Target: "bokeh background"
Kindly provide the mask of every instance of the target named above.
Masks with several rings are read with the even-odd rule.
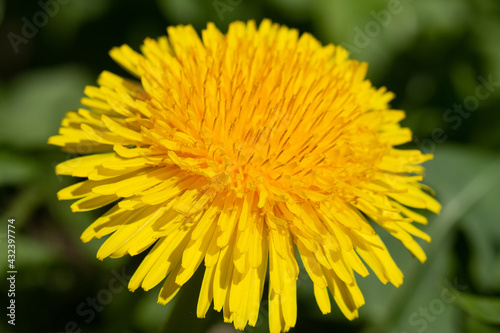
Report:
[[[224,32],[231,21],[267,18],[312,34],[325,43],[340,44],[349,49],[353,58],[370,62],[368,78],[377,86],[384,86],[397,94],[391,106],[407,111],[403,125],[412,127],[415,140],[406,146],[435,154],[435,160],[426,163],[426,183],[434,190],[444,209],[439,216],[430,216],[430,224],[422,228],[433,237],[432,243],[423,245],[429,259],[423,266],[400,244],[382,232],[382,236],[405,276],[405,283],[399,288],[381,284],[374,275],[357,279],[366,299],[358,320],[348,322],[333,305],[333,314],[322,316],[315,302],[311,282],[302,268],[298,282],[298,323],[292,332],[441,332],[500,332],[500,125],[500,0],[375,0],[371,1],[325,0],[165,0],[148,1],[88,0],[0,0],[0,248],[0,276],[1,332],[233,332],[232,326],[222,324],[222,315],[212,310],[206,319],[196,319],[196,297],[200,282],[193,281],[167,306],[157,305],[156,300],[159,290],[128,292],[126,282],[144,256],[100,261],[94,258],[101,241],[82,244],[79,238],[81,232],[103,211],[71,214],[69,202],[57,202],[56,192],[76,180],[54,175],[54,168],[57,163],[72,157],[46,144],[48,136],[56,134],[65,111],[77,109],[85,85],[95,85],[98,74],[104,70],[126,75],[107,55],[111,47],[127,43],[137,50],[144,38],[164,35],[167,25],[192,24],[199,32],[211,20]],[[16,326],[7,325],[7,247],[6,234],[8,218],[16,218]],[[267,304],[265,295],[257,327],[247,327],[246,332],[268,332]]]

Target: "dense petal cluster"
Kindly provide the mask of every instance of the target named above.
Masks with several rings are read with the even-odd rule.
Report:
[[[128,79],[103,71],[96,87],[86,87],[82,104],[87,108],[66,114],[58,136],[49,138],[49,143],[60,146],[66,151],[84,155],[58,164],[57,174],[88,178],[58,192],[59,199],[79,199],[71,206],[74,211],[85,211],[115,204],[82,234],[84,242],[111,234],[97,253],[98,259],[138,254],[152,247],[128,284],[131,291],[141,287],[148,290],[164,280],[158,301],[164,304],[169,302],[203,262],[204,276],[199,296],[197,315],[203,318],[211,304],[239,329],[256,324],[268,269],[269,324],[271,332],[286,331],[296,323],[296,282],[299,272],[298,255],[314,284],[314,295],[323,314],[331,311],[329,291],[346,318],[354,319],[365,300],[355,280],[355,273],[366,277],[368,265],[383,283],[401,284],[404,277],[370,223],[374,221],[399,240],[422,262],[427,258],[413,236],[430,240],[413,222],[426,223],[426,218],[410,209],[416,208],[439,212],[440,207],[421,184],[423,169],[419,164],[433,157],[414,150],[398,150],[393,147],[411,141],[411,131],[398,125],[405,112],[390,109],[388,103],[394,96],[383,88],[375,89],[365,77],[367,65],[348,58],[348,51],[338,46],[323,46],[311,36],[264,20],[258,27],[253,21],[232,23],[225,35],[210,23],[199,37],[191,26],[169,27],[167,37],[145,40],[141,55],[125,45],[111,50],[111,57],[137,79]]]

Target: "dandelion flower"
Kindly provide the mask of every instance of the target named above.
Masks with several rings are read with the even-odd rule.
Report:
[[[56,174],[88,178],[58,192],[59,199],[79,199],[70,206],[74,212],[86,211],[113,204],[109,210],[85,230],[81,237],[84,242],[110,235],[97,252],[97,258],[132,256],[151,248],[129,282],[129,290],[150,289],[163,281],[158,303],[167,304],[201,265],[205,267],[196,314],[203,318],[211,305],[239,330],[256,324],[268,270],[269,327],[271,332],[287,331],[295,325],[297,316],[296,283],[299,272],[299,256],[314,286],[314,294],[320,311],[325,314],[331,312],[330,293],[344,315],[351,320],[358,316],[358,309],[365,303],[353,272],[365,277],[369,266],[382,283],[402,284],[403,276],[371,224],[376,223],[402,242],[422,263],[427,258],[413,236],[429,241],[430,237],[413,224],[427,222],[426,218],[411,209],[417,208],[439,213],[440,207],[421,183],[423,170],[420,164],[433,157],[416,150],[400,150],[393,147],[411,141],[411,131],[398,125],[405,115],[403,111],[390,109],[388,103],[394,96],[384,88],[375,88],[365,79],[367,64],[348,59],[348,51],[339,46],[323,46],[311,35],[264,20],[257,28],[254,21],[232,23],[224,35],[211,23],[199,36],[191,26],[169,27],[167,37],[145,40],[139,54],[126,45],[111,50],[110,56],[136,79],[128,79],[105,71],[98,78],[98,87],[86,87],[81,109],[66,114],[58,135],[51,137],[48,143],[63,147],[64,151],[83,155],[58,164]]]

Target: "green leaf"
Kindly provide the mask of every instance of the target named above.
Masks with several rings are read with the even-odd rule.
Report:
[[[84,86],[92,82],[88,77],[86,72],[80,68],[72,66],[59,66],[61,67],[33,71],[17,77],[5,95],[7,99],[0,101],[0,143],[8,144],[15,147],[32,148],[47,147],[47,140],[49,136],[57,134],[62,118],[67,111],[78,109],[79,101],[83,94]]]
[[[348,50],[353,58],[370,63],[369,77],[373,79],[381,76],[388,69],[395,54],[403,49],[411,46],[411,42],[415,40],[418,34],[418,21],[419,17],[415,15],[414,4],[410,2],[402,1],[395,5],[388,7],[390,2],[381,0],[371,1],[369,6],[360,1],[322,0],[314,2],[316,33],[317,37],[321,38],[326,42],[332,42],[342,46]]]
[[[496,326],[490,326],[479,321],[470,316],[466,316],[464,319],[464,328],[463,332],[466,333],[478,333],[476,332],[485,333],[499,333],[500,331],[500,327]]]
[[[297,21],[302,21],[308,19],[309,16],[304,14],[309,12],[312,6],[313,6],[313,2],[306,0],[272,0],[272,3],[279,9],[280,13],[284,14],[292,18]]]
[[[37,168],[36,162],[19,154],[14,153],[5,151],[0,151],[0,186],[13,185],[17,185],[28,182],[34,178],[37,172]]]
[[[464,28],[464,23],[471,14],[470,12],[471,8],[467,2],[462,0],[428,0],[426,1],[415,1],[413,5],[421,22],[421,28],[433,33],[440,32],[454,33]]]
[[[500,157],[494,154],[456,146],[441,145],[435,148],[435,159],[426,165],[426,175],[424,182],[436,190],[438,200],[443,204],[442,214],[435,218],[431,218],[428,227],[422,227],[432,238],[431,244],[423,246],[428,258],[427,262],[422,265],[414,260],[403,262],[398,258],[402,251],[395,251],[389,237],[383,238],[405,276],[404,284],[395,292],[386,295],[385,288],[373,288],[365,295],[369,316],[372,323],[368,332],[414,332],[416,327],[425,328],[433,332],[452,332],[458,315],[454,307],[449,305],[443,297],[443,292],[447,293],[442,284],[447,281],[457,288],[468,289],[454,279],[452,261],[451,240],[458,226],[465,222],[468,215],[486,199],[498,192],[500,181]],[[432,309],[440,314],[431,313],[433,320],[426,319],[421,309]],[[362,291],[366,290],[360,281]],[[369,309],[370,307],[378,308],[378,310]]]
[[[111,0],[88,0],[86,1],[71,1],[60,5],[58,13],[54,15],[53,22],[47,27],[51,35],[51,38],[57,40],[68,40],[75,37],[81,27],[90,21],[94,20],[108,11],[111,6]]]
[[[471,257],[470,268],[470,272],[473,283],[482,292],[496,292],[500,290],[500,261],[498,245],[500,242],[500,228],[498,228],[498,218],[500,215],[500,190],[494,189],[491,193],[475,206],[464,218],[460,226],[464,231],[465,236],[471,249],[470,253]]]
[[[175,305],[174,301],[170,302],[164,306],[158,303],[157,301],[160,290],[160,285],[147,292],[144,292],[138,304],[137,303],[133,312],[134,317],[134,321],[139,326],[149,332],[158,332],[162,326],[165,318],[169,317],[172,310]],[[144,291],[135,291],[135,293],[141,293]]]
[[[478,196],[483,196],[461,218],[459,226],[463,231],[471,247],[472,266],[471,275],[476,286],[484,292],[492,292],[500,290],[500,263],[497,258],[499,253],[497,245],[500,241],[500,230],[498,226],[498,217],[500,213],[500,175],[498,171],[500,167],[500,157],[485,151],[471,150],[466,154],[460,154],[465,149],[457,147],[436,147],[436,160],[429,163],[427,180],[436,187],[437,195],[446,202],[460,191],[460,185],[465,178],[476,177],[477,181],[471,186],[464,197],[464,205]],[[453,206],[459,210],[461,202]],[[435,163],[440,160],[445,163]],[[484,193],[485,189],[489,190]]]
[[[481,296],[472,294],[468,294],[462,293],[457,300],[457,305],[468,314],[473,317],[479,321],[490,324],[500,325],[500,298]]]
[[[27,220],[35,210],[41,203],[42,199],[39,188],[35,185],[32,185],[23,189],[9,202],[9,206],[0,214],[0,218],[3,222],[9,218],[15,218],[17,226],[21,227],[25,224]]]
[[[16,258],[16,263],[18,267],[37,266],[47,266],[53,263],[58,260],[61,255],[53,245],[49,242],[44,242],[32,237],[27,236],[20,234],[16,238],[16,243],[18,246],[18,254]]]
[[[159,8],[164,14],[168,18],[172,20],[177,23],[187,24],[188,22],[192,24],[199,23],[203,20],[206,12],[202,2],[194,0],[171,0],[167,1],[163,0],[157,0],[157,4]]]

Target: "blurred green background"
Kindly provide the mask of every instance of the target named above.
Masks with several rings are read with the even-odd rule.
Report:
[[[206,320],[196,319],[196,295],[200,287],[195,281],[189,282],[182,295],[165,307],[155,303],[159,290],[128,292],[125,283],[145,255],[100,261],[94,258],[101,241],[83,245],[79,239],[80,233],[103,211],[72,214],[68,202],[57,202],[56,192],[76,180],[54,175],[55,164],[72,157],[46,144],[47,138],[55,134],[66,111],[78,108],[85,84],[93,85],[102,69],[126,75],[107,55],[111,47],[126,43],[137,49],[144,38],[164,35],[166,26],[191,23],[199,32],[211,20],[224,32],[231,21],[268,18],[314,35],[324,43],[340,44],[349,49],[353,58],[370,62],[368,78],[377,86],[385,86],[397,95],[391,106],[407,111],[403,125],[412,127],[415,141],[407,146],[435,154],[435,160],[426,163],[426,183],[432,187],[444,208],[440,216],[431,216],[429,225],[422,228],[434,238],[432,243],[423,245],[429,259],[423,266],[400,244],[382,231],[382,236],[405,276],[405,283],[399,288],[383,285],[372,275],[358,281],[367,301],[356,321],[348,322],[333,305],[333,314],[322,316],[315,302],[311,282],[302,268],[298,282],[298,323],[292,332],[441,332],[500,332],[500,139],[500,0],[412,0],[391,1],[289,0],[160,0],[147,2],[108,0],[0,0],[0,201],[2,253],[7,253],[7,218],[16,218],[16,327],[8,325],[5,313],[0,323],[1,332],[158,332],[169,321],[170,332],[233,332],[232,325],[222,325],[222,315],[212,310]],[[0,261],[1,307],[8,305],[5,254]],[[246,332],[268,332],[267,304],[265,295],[257,328],[247,328]]]

